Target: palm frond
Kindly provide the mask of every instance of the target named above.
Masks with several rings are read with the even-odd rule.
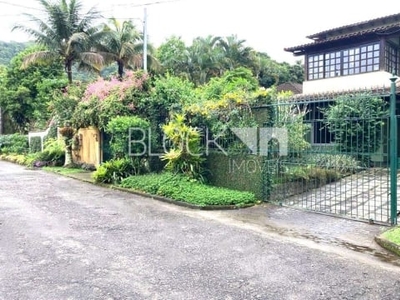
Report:
[[[22,63],[21,68],[24,69],[28,67],[33,64],[47,64],[52,61],[56,60],[59,56],[53,52],[49,51],[38,51],[33,53],[32,53],[25,56]]]
[[[115,62],[119,59],[117,55],[116,57],[116,54],[108,52],[109,51],[104,51],[104,52],[98,49],[97,49],[96,53],[97,53],[103,57],[104,65],[109,65]]]
[[[103,56],[97,53],[93,52],[83,52],[79,54],[80,60],[80,61],[86,65],[91,66],[91,68],[97,71],[99,71],[103,68],[104,64],[104,60]]]

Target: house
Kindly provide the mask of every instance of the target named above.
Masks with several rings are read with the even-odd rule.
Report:
[[[291,53],[295,56],[304,56],[305,79],[302,94],[294,95],[293,99],[299,102],[307,102],[309,107],[307,120],[311,125],[311,133],[309,139],[313,146],[325,146],[332,143],[333,137],[328,128],[324,125],[322,109],[327,107],[338,95],[366,91],[374,93],[388,100],[391,82],[391,77],[400,75],[400,13],[330,29],[307,36],[311,43],[285,48],[284,50]],[[397,91],[400,86],[397,82]],[[386,151],[381,149],[382,153]]]
[[[392,15],[331,29],[307,36],[313,42],[297,46],[286,48],[284,50],[292,53],[296,56],[304,56],[305,78],[303,85],[303,93],[308,94],[332,92],[390,86],[389,78],[392,74],[400,75],[400,13]]]

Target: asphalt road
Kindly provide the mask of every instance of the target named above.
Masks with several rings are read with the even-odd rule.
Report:
[[[400,299],[400,268],[395,266],[370,260],[361,254],[351,254],[339,248],[321,248],[311,243],[298,241],[275,233],[256,229],[209,212],[195,211],[122,192],[111,190],[41,171],[32,171],[0,160],[0,299],[186,299],[313,299]]]

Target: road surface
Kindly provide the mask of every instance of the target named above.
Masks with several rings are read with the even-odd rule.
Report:
[[[61,176],[40,171],[27,170],[20,166],[0,161],[0,299],[169,299],[313,299],[400,299],[400,267],[374,260],[364,254],[346,251],[339,247],[324,247],[309,241],[295,240],[261,228],[245,224],[212,212],[196,211],[129,194],[100,187]]]

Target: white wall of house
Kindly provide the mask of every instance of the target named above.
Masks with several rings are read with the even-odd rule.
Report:
[[[385,87],[389,88],[391,83],[390,79],[392,76],[390,73],[383,71],[374,72],[354,75],[338,77],[307,81],[303,82],[303,94],[325,93],[328,92],[338,92],[352,90],[366,89],[377,88],[381,88]]]

